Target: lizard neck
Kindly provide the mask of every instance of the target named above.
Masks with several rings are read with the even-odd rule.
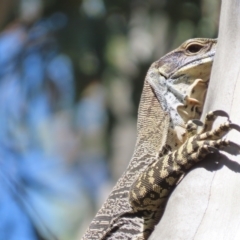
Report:
[[[135,150],[136,153],[142,147],[146,153],[147,152],[156,156],[161,150],[165,144],[167,139],[169,122],[169,117],[168,113],[163,111],[161,105],[158,100],[152,88],[149,83],[148,79],[151,77],[152,73],[155,69],[151,67],[148,72],[145,80],[142,94],[141,98],[138,112],[137,133],[137,140]]]
[[[180,125],[173,126],[174,119],[168,108],[167,111],[163,108],[163,103],[159,102],[158,98],[151,83],[156,79],[157,82],[159,74],[154,62],[147,73],[143,88],[142,94],[141,98],[138,112],[137,133],[137,140],[133,157],[139,158],[139,154],[147,153],[147,155],[158,156],[158,154],[163,153],[169,150],[174,150],[179,147],[182,143],[184,139],[181,138],[182,134],[184,134],[185,130],[183,127],[183,121]]]

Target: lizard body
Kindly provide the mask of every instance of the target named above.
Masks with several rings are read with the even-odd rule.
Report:
[[[137,129],[137,139],[133,156],[126,170],[113,189],[108,198],[93,220],[82,240],[103,239],[147,239],[162,215],[167,198],[181,176],[193,165],[214,148],[229,144],[221,139],[215,141],[217,132],[218,136],[222,136],[233,127],[230,123],[210,134],[204,133],[210,130],[212,123],[217,115],[224,115],[223,112],[210,113],[206,118],[206,122],[200,133],[196,135],[199,122],[187,122],[192,119],[199,119],[202,110],[216,47],[217,40],[200,38],[188,40],[176,49],[152,64],[146,76],[139,107]]]

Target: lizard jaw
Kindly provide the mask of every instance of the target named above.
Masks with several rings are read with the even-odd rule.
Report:
[[[192,79],[188,78],[186,82],[186,77],[183,79],[166,79],[163,75],[159,75],[159,72],[156,70],[152,72],[151,78],[148,81],[153,89],[163,110],[169,114],[170,118],[170,125],[169,127],[171,131],[177,138],[181,142],[185,141],[184,135],[186,131],[185,124],[191,119],[199,119],[201,114],[205,98],[207,87],[208,79]]]

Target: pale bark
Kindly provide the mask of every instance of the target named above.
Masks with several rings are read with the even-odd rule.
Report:
[[[150,240],[176,240],[180,239],[185,240],[236,240],[240,239],[240,156],[235,156],[231,154],[225,154],[223,155],[214,155],[209,156],[188,173],[172,194],[169,200],[163,217],[150,238]],[[222,0],[219,34],[219,40],[207,97],[205,103],[204,114],[211,110],[222,109],[229,113],[232,121],[240,125],[240,0]],[[227,137],[238,144],[240,143],[240,133],[233,130]]]

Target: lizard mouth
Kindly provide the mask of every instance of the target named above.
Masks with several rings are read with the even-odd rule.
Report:
[[[200,57],[188,62],[183,65],[180,66],[182,67],[177,68],[172,72],[168,73],[166,72],[161,68],[157,69],[159,70],[159,74],[166,78],[167,79],[172,78],[172,79],[180,77],[183,71],[185,71],[185,69],[189,69],[195,70],[195,68],[200,68],[199,67],[199,65],[201,65],[205,66],[205,64],[209,62],[211,65],[212,63],[213,57],[215,56],[215,52],[212,51],[207,54],[206,57]],[[203,62],[200,64],[199,61]],[[194,66],[195,64],[195,67]]]

